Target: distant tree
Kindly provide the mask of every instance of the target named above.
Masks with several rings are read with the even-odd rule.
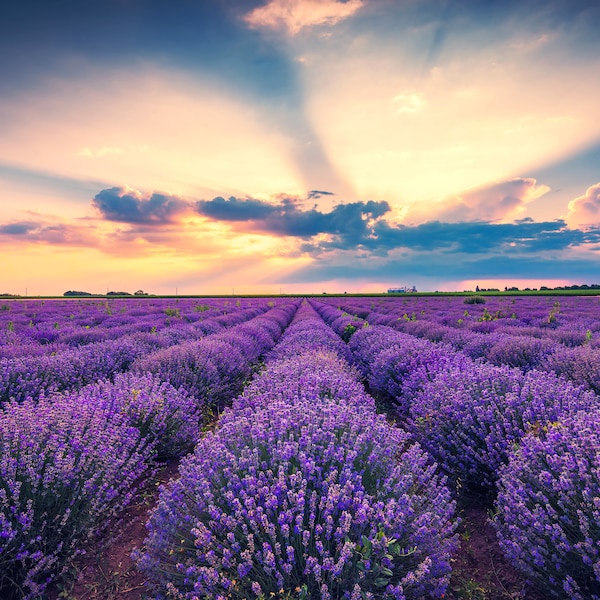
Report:
[[[146,296],[149,294],[142,290],[138,290],[133,294],[136,296]]]
[[[70,291],[66,291],[63,295],[68,297],[69,296],[89,296],[93,295],[90,292],[69,290]]]

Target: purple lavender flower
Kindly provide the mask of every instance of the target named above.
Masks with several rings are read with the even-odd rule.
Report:
[[[600,349],[587,344],[586,345],[570,348],[559,348],[553,353],[547,356],[543,364],[544,369],[551,370],[576,383],[584,385],[598,394],[600,394]]]
[[[518,369],[473,363],[470,368],[454,367],[440,373],[418,393],[410,408],[409,428],[459,488],[493,490],[500,466],[506,462],[510,450],[527,432],[562,418],[566,414],[597,406],[597,399],[595,395],[550,373],[533,371],[524,374]]]
[[[538,368],[540,367],[546,357],[552,353],[556,348],[557,344],[549,340],[538,339],[529,335],[505,335],[491,347],[487,355],[487,360],[498,365],[506,365],[519,368],[525,371]]]
[[[137,481],[149,470],[155,449],[142,438],[139,430],[128,425],[126,416],[119,412],[113,412],[92,402],[81,402],[76,398],[57,397],[51,400],[43,399],[38,402],[8,403],[0,413],[0,597],[37,598],[60,571],[66,559],[81,550],[84,543],[107,524],[130,501]]]
[[[183,390],[179,390],[149,373],[124,373],[116,375],[114,382],[107,380],[91,384],[70,395],[74,402],[98,406],[112,414],[123,415],[127,424],[138,429],[145,440],[155,448],[156,458],[160,460],[181,456],[191,451],[198,440],[203,419],[203,406]]]
[[[500,544],[506,555],[541,591],[545,597],[574,600],[600,600],[600,412],[597,408],[548,423],[525,436],[520,445],[511,452],[508,464],[501,469],[496,515],[494,521]]]
[[[324,349],[274,362],[221,417],[218,428],[200,441],[193,455],[182,463],[179,480],[162,489],[159,504],[151,516],[145,552],[137,554],[140,567],[152,582],[157,599],[169,591],[183,598],[255,598],[305,588],[307,597],[349,599],[376,593],[380,598],[417,598],[427,594],[439,598],[447,587],[451,553],[456,546],[454,506],[446,486],[426,453],[403,432],[375,413],[373,401],[358,386],[355,372],[328,349]],[[301,314],[299,321],[312,320],[316,329],[320,320]],[[347,377],[349,389],[345,392],[342,379]],[[294,335],[286,339],[296,346]]]

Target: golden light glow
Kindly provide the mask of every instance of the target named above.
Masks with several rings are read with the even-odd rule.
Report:
[[[219,194],[276,193],[283,189],[292,193],[300,189],[293,166],[289,163],[286,138],[269,127],[259,111],[221,90],[172,71],[146,66],[140,69],[91,73],[86,81],[47,81],[35,96],[23,96],[18,103],[0,105],[0,116],[9,117],[11,125],[0,138],[0,161],[12,164],[32,166],[63,175],[105,181],[110,185],[130,185],[134,188],[208,197]]]

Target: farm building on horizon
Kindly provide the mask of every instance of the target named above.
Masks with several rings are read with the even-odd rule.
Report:
[[[408,293],[412,292],[415,293],[417,292],[416,286],[412,286],[412,288],[410,288],[406,286],[402,287],[394,288],[389,288],[387,291],[388,294],[399,293]]]

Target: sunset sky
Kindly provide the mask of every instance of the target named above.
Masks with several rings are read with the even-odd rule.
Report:
[[[199,294],[375,292],[406,285],[425,291],[600,282],[600,5],[599,1],[359,0],[22,0],[3,4],[0,22],[0,254],[3,266],[0,293],[53,295],[69,290]]]

